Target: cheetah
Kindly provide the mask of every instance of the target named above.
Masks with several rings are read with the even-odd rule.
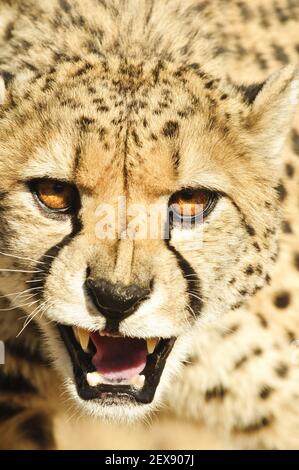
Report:
[[[0,397],[1,447],[5,449],[55,449],[53,421],[69,398],[79,413],[130,424],[164,406],[170,412],[216,430],[236,448],[287,449],[299,447],[299,247],[299,121],[296,113],[299,86],[298,57],[299,3],[295,0],[254,0],[250,2],[230,0],[0,0],[0,195],[1,285],[0,337],[6,353],[0,369]]]

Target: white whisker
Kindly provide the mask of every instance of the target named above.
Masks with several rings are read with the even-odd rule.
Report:
[[[46,264],[46,263],[41,261],[32,259],[33,258],[26,257],[22,257],[14,254],[10,254],[3,252],[0,251],[0,255],[11,257],[18,259],[29,261],[31,261],[35,263]]]
[[[31,322],[40,312],[44,313],[46,309],[50,307],[51,305],[50,303],[47,307],[47,303],[50,302],[50,299],[48,299],[34,309],[34,311],[29,314],[26,319],[22,328],[16,337],[19,337],[21,334],[25,329]]]
[[[23,307],[28,306],[30,306],[40,301],[38,300],[36,300],[36,301],[23,304],[9,307],[8,308],[4,308],[0,309],[0,311],[9,311]]]
[[[17,295],[21,295],[22,294],[30,291],[30,292],[34,290],[41,289],[41,287],[34,287],[32,288],[26,289],[26,290],[13,293],[10,293],[5,295],[1,295],[0,298],[0,299],[3,298],[9,297]]]
[[[28,273],[39,273],[44,271],[41,270],[37,270],[33,271],[31,270],[26,270],[10,269],[6,269],[2,268],[1,270],[0,268],[0,272],[11,272]]]
[[[33,279],[24,281],[27,283],[36,282],[42,281],[45,279],[43,278],[39,278],[37,279]]]

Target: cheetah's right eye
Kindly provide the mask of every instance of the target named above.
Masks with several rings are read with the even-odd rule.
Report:
[[[35,195],[41,205],[45,208],[57,213],[69,213],[73,212],[77,205],[78,199],[78,193],[74,185],[61,181],[53,179],[38,179],[30,182],[29,186],[31,190]]]

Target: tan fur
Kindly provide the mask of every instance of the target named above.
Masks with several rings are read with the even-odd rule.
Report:
[[[65,384],[51,387],[51,407],[56,405],[64,386],[83,412],[106,418],[130,421],[157,407],[160,402],[169,402],[178,414],[196,420],[203,417],[208,425],[219,427],[237,446],[255,448],[289,448],[298,446],[299,365],[292,360],[292,342],[299,337],[298,302],[299,270],[297,265],[299,227],[298,214],[299,134],[297,125],[290,131],[298,98],[299,75],[296,66],[296,33],[298,28],[299,10],[295,2],[274,1],[227,2],[224,13],[222,1],[137,0],[32,1],[0,3],[0,69],[7,88],[0,87],[0,118],[1,268],[28,272],[2,272],[1,290],[6,295],[34,286],[35,278],[44,277],[43,304],[34,296],[10,296],[10,305],[32,314],[43,333],[43,354],[55,364],[45,372],[63,379]],[[104,400],[84,401],[78,397],[68,354],[59,336],[55,322],[76,325],[94,331],[104,329],[105,322],[82,291],[88,264],[94,277],[103,277],[111,282],[146,286],[154,279],[154,288],[150,298],[132,315],[121,322],[120,333],[143,338],[154,336],[179,337],[168,359],[153,403],[137,407],[128,403],[109,406]],[[204,220],[202,246],[191,251],[180,230],[173,231],[172,244],[192,267],[200,280],[201,312],[192,312],[188,303],[188,281],[183,275],[176,258],[163,240],[120,240],[124,226],[116,233],[118,240],[99,240],[96,234],[97,207],[104,202],[117,207],[118,196],[126,196],[128,204],[141,203],[149,210],[151,204],[166,203],[172,194],[184,187],[202,187],[223,193],[212,213]],[[46,217],[33,200],[25,181],[44,176],[71,181],[78,187],[81,199],[80,221],[83,229],[61,249],[54,247],[72,233],[72,221],[68,218]],[[268,79],[254,100],[248,100],[241,85]],[[11,310],[1,313],[1,328],[9,333],[4,339],[15,337]],[[278,294],[291,295],[290,302],[281,307],[273,305]],[[54,248],[55,254],[48,273],[45,253]],[[27,374],[33,384],[44,371]],[[20,362],[20,374],[27,376],[26,368]]]

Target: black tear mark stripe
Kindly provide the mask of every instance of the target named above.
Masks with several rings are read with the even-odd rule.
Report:
[[[39,260],[39,262],[44,263],[40,265],[43,266],[43,272],[35,274],[32,279],[37,281],[34,284],[35,287],[40,287],[41,289],[34,295],[39,299],[43,299],[43,292],[46,281],[51,269],[52,264],[62,249],[66,246],[71,243],[77,234],[81,232],[82,228],[82,223],[80,219],[75,215],[72,219],[72,229],[71,233],[65,236],[60,242],[49,249]]]
[[[200,286],[200,282],[196,272],[185,258],[170,244],[170,240],[166,238],[165,242],[166,246],[175,256],[179,267],[187,284],[187,291],[189,298],[189,302],[188,304],[195,316],[199,316],[202,308],[202,304]]]
[[[25,407],[21,405],[10,403],[4,402],[6,403],[0,403],[0,423],[8,420],[13,418],[18,415],[24,411],[25,411]]]

